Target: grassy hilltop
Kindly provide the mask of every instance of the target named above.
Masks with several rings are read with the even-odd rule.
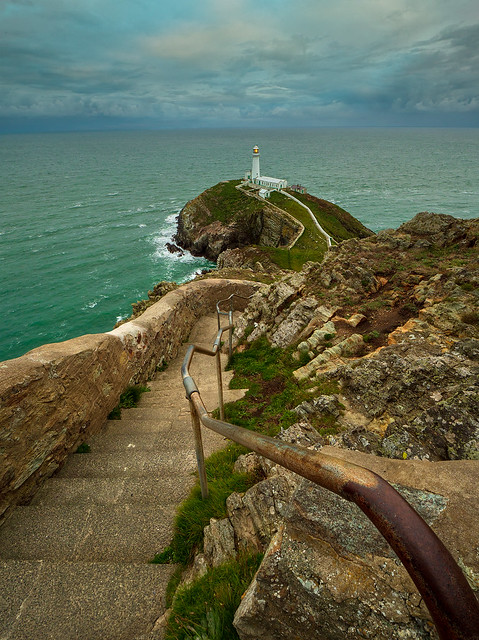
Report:
[[[280,268],[299,270],[306,261],[321,261],[327,249],[326,240],[316,227],[306,209],[280,192],[273,192],[270,199],[264,200],[253,197],[255,190],[247,187],[243,191],[236,188],[241,182],[237,180],[221,182],[205,191],[186,205],[180,215],[177,239],[180,245],[194,253],[202,255],[208,252],[214,244],[218,235],[222,235],[223,243],[221,249],[253,246],[257,249],[259,261],[262,253]],[[333,244],[352,238],[369,236],[373,233],[347,212],[334,204],[307,194],[293,193],[295,197],[311,209],[318,222],[333,239]],[[287,248],[289,242],[265,236],[263,232],[265,217],[285,213],[284,218],[291,216],[304,226],[304,231],[291,248]]]

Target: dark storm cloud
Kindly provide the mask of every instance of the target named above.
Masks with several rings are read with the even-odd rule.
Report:
[[[298,0],[293,4],[278,0],[258,4],[248,0],[165,1],[87,0],[76,5],[66,0],[0,1],[0,119],[62,118],[87,120],[92,117],[123,118],[127,127],[129,117],[135,126],[230,125],[321,124],[427,124],[478,125],[478,64],[479,12],[476,1],[460,0],[450,4],[440,0],[425,0],[420,4],[411,0],[336,0],[335,4],[321,0]]]

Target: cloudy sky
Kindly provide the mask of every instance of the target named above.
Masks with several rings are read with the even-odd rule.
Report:
[[[0,0],[0,132],[71,129],[310,126],[430,126],[479,126],[479,2],[475,0],[121,0]]]

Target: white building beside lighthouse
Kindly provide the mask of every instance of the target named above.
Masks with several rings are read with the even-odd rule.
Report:
[[[251,185],[256,185],[263,188],[261,189],[262,193],[260,195],[265,196],[268,190],[280,190],[287,187],[287,182],[286,180],[269,177],[261,175],[260,168],[260,153],[257,145],[253,149],[251,174],[248,172],[245,177]]]

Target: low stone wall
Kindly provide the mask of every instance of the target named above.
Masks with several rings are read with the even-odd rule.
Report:
[[[244,281],[208,279],[189,283],[167,294],[139,317],[108,333],[86,335],[60,343],[45,345],[31,351],[22,357],[0,363],[0,521],[5,518],[12,506],[27,502],[44,480],[62,465],[68,455],[102,426],[111,410],[118,404],[120,395],[128,385],[148,381],[159,364],[166,363],[176,356],[180,345],[186,340],[194,323],[203,315],[214,311],[216,302],[234,293],[250,295],[257,283]],[[235,308],[242,308],[241,301],[236,301]]]

